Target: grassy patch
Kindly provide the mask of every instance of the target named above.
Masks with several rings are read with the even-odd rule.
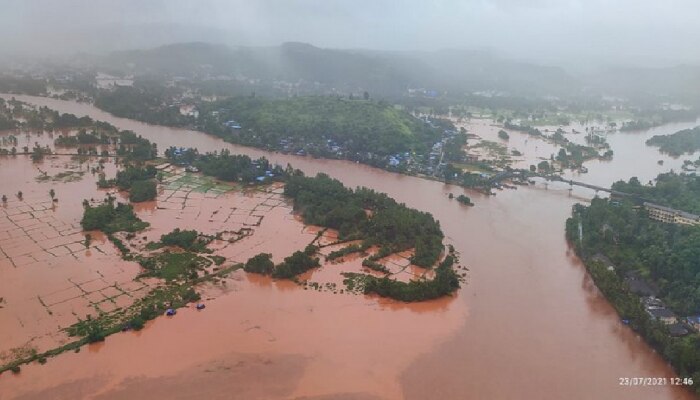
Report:
[[[134,214],[132,206],[120,203],[115,207],[112,202],[108,202],[94,207],[86,205],[81,223],[84,230],[100,230],[108,234],[121,231],[130,232],[136,232],[144,229],[150,225],[141,220]]]
[[[190,252],[173,253],[171,252],[164,252],[153,257],[145,258],[140,258],[139,263],[147,270],[142,274],[145,276],[157,277],[169,281],[185,279],[196,279],[198,276],[198,272],[211,265],[212,261],[206,258]]]

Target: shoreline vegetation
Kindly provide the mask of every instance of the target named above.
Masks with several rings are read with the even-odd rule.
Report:
[[[646,208],[628,200],[594,198],[589,206],[576,204],[566,224],[566,236],[585,265],[596,285],[620,315],[621,321],[635,331],[672,366],[680,377],[692,378],[694,393],[700,394],[700,336],[697,323],[700,313],[700,296],[696,288],[700,285],[700,225],[682,225],[661,222],[651,219]],[[636,178],[614,184],[612,188],[625,189],[656,203],[697,212],[700,208],[700,177],[692,175],[661,174],[653,186],[642,186]]]
[[[58,112],[45,107],[34,107],[26,103],[14,99],[6,100],[0,98],[0,130],[34,130],[39,135],[47,134],[51,137],[58,153],[60,148],[76,148],[76,153],[71,155],[80,156],[119,157],[127,161],[143,162],[155,158],[157,151],[156,145],[129,130],[121,130],[106,122],[96,121],[89,117],[78,117],[72,114]],[[26,146],[18,148],[19,141],[14,134],[7,137],[3,137],[0,143],[0,155],[30,155],[34,162],[40,161],[47,155],[53,154],[49,146],[41,147],[36,141],[32,147]],[[76,134],[70,134],[72,130]]]
[[[378,253],[363,260],[363,266],[382,272],[388,272],[377,261],[384,256],[413,249],[414,253],[410,260],[413,264],[425,268],[432,268],[438,261],[444,250],[443,235],[438,222],[430,215],[398,203],[384,194],[362,187],[353,190],[345,187],[341,182],[324,174],[319,174],[315,177],[305,177],[303,173],[288,166],[286,170],[276,167],[272,168],[273,173],[264,177],[285,182],[284,195],[293,200],[294,210],[300,214],[305,223],[337,230],[339,242],[361,240],[361,245],[351,245],[334,253],[330,258],[334,259],[354,252],[361,252],[372,246],[379,246]],[[374,293],[402,301],[420,301],[439,297],[450,294],[459,288],[459,277],[452,268],[456,256],[452,252],[436,269],[436,277],[432,280],[415,281],[408,284],[386,278],[377,278],[367,274],[355,274],[352,281],[363,280],[365,293]],[[180,162],[184,159],[189,160],[204,173],[224,180],[254,183],[258,179],[253,177],[270,166],[266,159],[251,160],[246,156],[231,156],[227,151],[197,155],[194,149],[181,150],[179,158],[175,154],[176,149],[168,149],[171,161]],[[297,251],[278,265],[273,264],[268,254],[261,253],[249,259],[243,268],[248,272],[271,276],[278,279],[294,279],[300,274],[320,265],[314,256],[318,249],[312,244],[302,251]],[[346,285],[356,287],[357,283],[346,280]]]
[[[361,240],[361,245],[351,245],[339,251],[344,255],[374,246],[380,247],[377,253],[364,259],[361,265],[387,275],[380,278],[370,274],[346,274],[345,285],[349,291],[357,290],[366,294],[373,294],[406,302],[422,301],[449,295],[460,287],[460,278],[452,267],[455,260],[454,250],[450,247],[450,254],[435,269],[435,278],[414,280],[407,283],[388,278],[387,269],[377,261],[386,256],[413,248],[414,253],[410,260],[412,264],[425,268],[433,268],[440,258],[444,250],[442,243],[443,235],[438,222],[433,219],[432,215],[408,208],[385,195],[366,188],[358,188],[354,191],[343,186],[341,182],[319,173],[314,179],[295,174],[286,183],[285,194],[294,200],[294,207],[302,216],[305,222],[337,230],[341,241]],[[334,253],[333,258],[340,257],[339,253]]]
[[[522,125],[506,120],[503,125],[507,129],[523,132],[531,136],[541,138],[550,143],[561,146],[559,151],[552,161],[557,160],[563,169],[581,169],[584,162],[595,159],[606,160],[612,160],[614,153],[604,137],[592,134],[586,137],[587,146],[580,145],[572,142],[564,136],[564,132],[560,127],[552,135],[547,135],[539,129],[529,125]]]
[[[191,172],[199,171],[222,181],[250,185],[265,185],[275,182],[284,182],[284,195],[293,200],[294,209],[306,223],[337,230],[341,241],[361,240],[361,245],[348,247],[335,254],[335,258],[374,246],[380,250],[366,259],[363,265],[381,271],[379,258],[412,249],[411,263],[427,269],[434,268],[436,276],[432,279],[421,278],[407,283],[368,274],[347,274],[344,280],[349,293],[375,294],[406,302],[429,300],[451,294],[459,288],[462,279],[453,268],[456,258],[453,248],[440,262],[445,249],[442,243],[444,236],[438,223],[430,214],[406,207],[385,195],[366,188],[348,189],[339,181],[322,174],[307,178],[301,171],[270,164],[265,158],[254,160],[244,155],[233,155],[225,150],[218,153],[199,154],[196,149],[169,148],[164,152],[168,161]],[[303,272],[320,266],[317,245],[312,244],[286,257],[282,263],[274,265],[267,254],[260,254],[244,264],[224,265],[225,258],[211,254],[207,246],[214,238],[194,231],[177,229],[161,236],[160,241],[147,243],[142,249],[130,242],[149,225],[138,218],[131,204],[119,203],[109,193],[103,201],[83,201],[84,212],[81,222],[88,243],[89,231],[102,231],[119,251],[123,259],[138,262],[143,269],[137,278],[156,278],[159,282],[146,296],[129,306],[95,316],[89,316],[64,329],[68,336],[78,338],[63,346],[43,352],[30,352],[0,367],[0,373],[6,371],[19,372],[23,364],[35,361],[45,363],[47,358],[70,350],[79,351],[82,345],[104,340],[107,336],[121,331],[142,329],[147,321],[201,299],[196,287],[200,282],[216,280],[237,269],[269,275],[275,279],[290,279],[305,287],[297,278]],[[141,201],[141,195],[137,195],[139,182],[153,183],[146,200],[154,198],[159,173],[152,163],[156,148],[143,138],[147,152],[125,161],[113,180],[101,174],[97,183],[98,188],[116,188],[129,191],[129,203]],[[93,140],[101,135],[84,132],[81,140]]]
[[[659,147],[659,151],[663,152],[675,157],[678,157],[684,154],[691,154],[700,151],[700,126],[694,128],[682,130],[669,135],[656,135],[646,141],[647,145]]]
[[[145,122],[197,129],[236,144],[289,154],[354,161],[389,171],[457,185],[490,194],[493,188],[499,188],[504,177],[511,169],[507,160],[479,160],[467,155],[468,134],[464,129],[457,130],[450,120],[434,116],[417,117],[405,111],[403,106],[393,106],[384,101],[375,101],[368,97],[316,96],[305,96],[282,98],[255,96],[241,96],[209,102],[196,101],[196,117],[172,118],[173,111],[155,105],[161,102],[144,100],[148,95],[148,89],[118,88],[112,93],[102,95],[94,105],[118,116],[132,118]],[[533,135],[562,147],[554,159],[562,168],[581,169],[585,161],[595,159],[610,160],[614,155],[604,138],[592,135],[593,140],[586,146],[570,143],[560,129],[552,135],[545,135],[536,128],[514,124],[507,119],[503,127]],[[132,101],[139,101],[147,105],[137,112],[132,110]],[[480,142],[470,147],[489,146],[488,142]],[[503,131],[498,135],[505,139],[508,133]]]

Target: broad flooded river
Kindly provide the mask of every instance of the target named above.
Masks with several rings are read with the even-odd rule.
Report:
[[[467,282],[455,297],[419,304],[406,305],[372,297],[316,293],[287,282],[274,282],[237,272],[228,287],[201,312],[186,308],[174,318],[158,318],[142,331],[113,335],[106,342],[50,359],[46,365],[34,364],[24,367],[19,375],[0,375],[0,398],[65,398],[121,399],[125,398],[290,399],[682,399],[693,398],[680,387],[619,387],[619,378],[674,376],[670,367],[635,334],[621,323],[615,312],[595,288],[582,265],[564,239],[564,223],[574,203],[588,201],[593,193],[583,189],[529,187],[502,191],[492,198],[468,191],[476,206],[466,208],[446,195],[462,193],[463,189],[437,182],[390,173],[354,163],[289,156],[232,145],[200,132],[155,126],[113,116],[90,105],[28,96],[15,96],[19,100],[112,123],[122,129],[130,129],[158,144],[161,152],[169,146],[197,147],[201,152],[226,148],[255,157],[263,156],[282,165],[289,163],[311,175],[323,171],[350,186],[365,186],[381,191],[412,207],[433,213],[469,271]],[[591,183],[604,184],[636,174],[643,182],[675,165],[673,161],[658,166],[657,160],[666,159],[654,149],[646,149],[643,157],[626,156],[626,148],[639,149],[648,135],[618,134],[609,140],[619,161],[591,166]],[[676,125],[663,132],[674,133]]]

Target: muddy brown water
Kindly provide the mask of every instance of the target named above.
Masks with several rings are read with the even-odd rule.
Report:
[[[378,298],[308,291],[288,282],[280,282],[236,272],[225,289],[211,287],[212,298],[203,312],[185,308],[173,318],[158,318],[139,333],[116,334],[99,345],[50,359],[46,365],[27,365],[19,375],[0,375],[0,398],[198,398],[421,399],[686,399],[692,397],[678,386],[624,387],[617,384],[622,377],[673,377],[672,369],[636,335],[622,324],[610,305],[603,299],[564,239],[564,223],[574,203],[587,201],[593,193],[582,189],[553,186],[505,190],[490,198],[469,191],[477,206],[468,208],[446,198],[448,193],[462,193],[461,188],[412,177],[403,176],[352,163],[289,156],[236,146],[199,132],[155,126],[116,117],[85,104],[16,95],[19,100],[112,123],[122,129],[131,129],[157,143],[161,151],[170,145],[197,147],[201,152],[225,148],[302,169],[308,174],[325,172],[351,186],[367,186],[386,193],[409,206],[430,212],[439,220],[447,238],[469,268],[468,281],[456,296],[410,306]],[[633,159],[635,166],[600,163],[600,172],[590,172],[595,182],[608,184],[632,171],[643,181],[671,168],[670,162],[660,167],[655,161],[664,158],[655,151]],[[625,153],[623,147],[638,148],[639,136],[626,134],[613,144],[616,155]],[[275,239],[286,249],[284,234]]]

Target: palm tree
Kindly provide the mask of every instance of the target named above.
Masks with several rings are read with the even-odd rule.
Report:
[[[52,200],[56,199],[55,198],[55,193],[54,189],[50,189],[49,194]]]

